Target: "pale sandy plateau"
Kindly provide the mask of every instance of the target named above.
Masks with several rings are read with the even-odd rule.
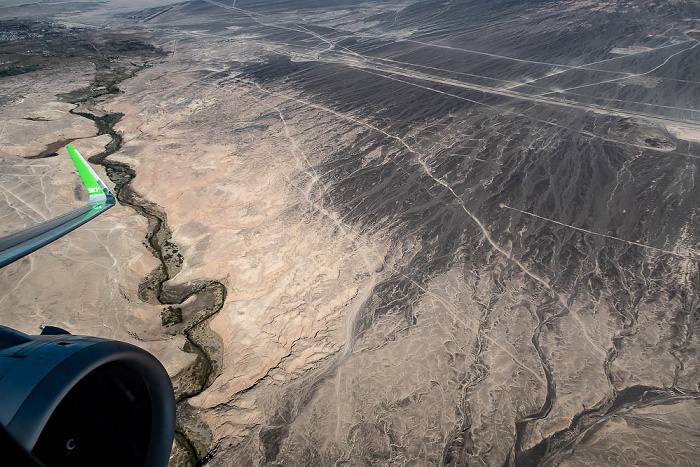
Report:
[[[17,229],[81,204],[83,194],[63,150],[55,157],[28,159],[67,139],[87,156],[121,144],[103,163],[118,183],[127,165],[136,173],[120,204],[96,220],[0,272],[0,322],[33,334],[44,324],[132,342],[153,352],[167,367],[178,396],[178,428],[171,466],[486,465],[493,466],[696,465],[700,450],[700,338],[695,328],[700,317],[700,120],[700,38],[693,35],[700,12],[693,2],[571,2],[549,3],[461,2],[219,2],[211,0],[142,9],[64,6],[38,17],[88,26],[121,36],[102,36],[110,51],[63,69],[39,70],[0,79],[3,96],[0,118],[0,216]],[[108,94],[91,80],[120,65],[128,68]],[[168,228],[151,237],[156,216]]]

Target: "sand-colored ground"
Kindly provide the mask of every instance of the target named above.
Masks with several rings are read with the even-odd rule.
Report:
[[[159,264],[143,243],[147,230],[147,221],[132,209],[119,204],[97,219],[47,246],[0,270],[0,322],[29,334],[38,334],[44,325],[59,326],[74,334],[95,336],[121,340],[139,345],[155,353],[173,376],[195,358],[182,350],[184,336],[170,337],[164,331],[160,322],[160,307],[145,304],[138,297],[138,287],[143,278]],[[16,76],[2,81],[3,89],[14,98],[5,104],[0,115],[0,132],[5,128],[0,145],[0,193],[7,203],[2,203],[2,233],[6,234],[41,222],[80,206],[86,202],[87,194],[64,147],[57,149],[59,156],[29,160],[23,158],[44,152],[44,146],[57,141],[71,140],[85,158],[102,151],[111,138],[107,135],[96,137],[97,129],[90,120],[67,112],[75,106],[60,101],[56,94],[65,93],[87,86],[94,75],[94,67],[90,62],[81,67],[69,67],[34,74],[29,82]],[[111,185],[102,167],[95,167],[101,178]]]

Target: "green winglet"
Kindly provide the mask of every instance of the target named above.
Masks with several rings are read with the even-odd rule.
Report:
[[[77,209],[45,221],[39,224],[10,234],[0,238],[0,268],[15,261],[48,244],[79,227],[114,206],[116,202],[115,197],[98,175],[73,146],[66,147],[89,195],[87,204]]]
[[[87,221],[98,215],[101,211],[105,210],[105,204],[93,204],[95,205],[91,205],[91,209],[82,219],[83,221]]]
[[[89,195],[104,195],[104,191],[97,181],[94,173],[82,157],[78,152],[74,146],[67,146],[66,148],[86,188]]]

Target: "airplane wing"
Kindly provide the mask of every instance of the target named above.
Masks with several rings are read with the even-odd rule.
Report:
[[[37,225],[11,234],[0,239],[0,268],[44,246],[70,232],[115,205],[115,197],[96,173],[74,147],[66,146],[69,154],[85,186],[89,196],[88,202],[85,206]]]

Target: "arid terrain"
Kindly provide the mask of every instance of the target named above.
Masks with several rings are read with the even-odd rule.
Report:
[[[696,1],[435,1],[365,2],[352,0],[121,2],[13,2],[0,8],[0,235],[28,226],[79,206],[86,199],[63,146],[75,145],[116,189],[119,205],[69,235],[0,270],[0,323],[36,335],[44,324],[135,343],[156,354],[171,375],[178,403],[178,425],[171,466],[487,465],[492,466],[696,465],[700,454],[700,336],[694,331],[700,316],[700,10]]]

